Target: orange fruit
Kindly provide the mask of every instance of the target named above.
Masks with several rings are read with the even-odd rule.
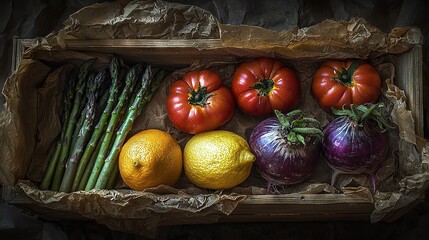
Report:
[[[182,169],[182,152],[180,147],[176,140],[169,134],[163,131],[155,129],[148,129],[140,132],[131,137],[122,147],[119,157],[119,168],[120,174],[124,182],[133,190],[141,190],[152,187],[158,186],[162,184],[171,186],[175,184],[181,175]]]

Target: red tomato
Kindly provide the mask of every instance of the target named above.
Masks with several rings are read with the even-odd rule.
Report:
[[[221,77],[215,72],[208,70],[192,71],[184,75],[182,79],[171,84],[166,104],[168,117],[173,125],[180,130],[187,133],[194,134],[215,129],[227,123],[232,118],[235,107],[235,103],[234,98],[231,92],[227,87],[223,86]]]
[[[330,110],[331,108],[342,109],[343,106],[348,108],[350,104],[360,105],[377,101],[381,91],[381,79],[376,69],[369,64],[362,61],[328,61],[323,64],[316,72],[313,78],[312,87],[312,91],[313,95],[321,107],[326,110]]]
[[[255,60],[243,63],[236,69],[232,78],[232,91],[239,107],[244,113],[254,116],[266,116],[274,112],[275,109],[283,112],[292,108],[298,103],[301,93],[301,86],[296,75],[292,69],[283,66],[281,62],[277,60],[268,58],[259,58]]]

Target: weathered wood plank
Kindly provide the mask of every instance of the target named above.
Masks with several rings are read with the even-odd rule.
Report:
[[[418,136],[424,136],[424,130],[423,97],[423,64],[422,49],[421,45],[415,45],[410,51],[402,54],[398,56],[397,77],[395,83],[400,89],[404,90],[407,97],[407,104],[412,112],[413,117],[415,121],[415,129]]]

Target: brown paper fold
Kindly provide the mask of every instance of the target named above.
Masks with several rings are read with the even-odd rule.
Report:
[[[72,64],[56,68],[43,64],[40,60],[64,64],[69,63],[76,65],[92,57],[97,57],[97,68],[107,66],[110,56],[104,53],[78,52],[66,49],[66,41],[72,39],[112,39],[135,38],[196,39],[218,38],[225,51],[229,52],[235,60],[204,67],[208,67],[220,73],[227,85],[237,62],[257,56],[269,56],[277,58],[297,71],[303,90],[300,107],[312,113],[325,125],[332,118],[318,107],[311,95],[310,88],[312,75],[322,61],[327,59],[362,58],[367,59],[378,68],[384,82],[382,100],[391,108],[391,118],[398,128],[390,132],[391,152],[379,174],[381,181],[380,191],[373,196],[366,186],[370,186],[364,176],[342,176],[334,187],[329,184],[331,171],[322,159],[310,179],[303,183],[281,189],[284,194],[335,194],[338,190],[358,199],[363,197],[374,201],[375,209],[371,217],[372,222],[382,220],[386,213],[402,208],[414,202],[428,188],[429,176],[429,145],[415,134],[412,115],[407,106],[405,93],[395,85],[395,57],[421,43],[422,37],[420,31],[414,28],[396,28],[387,34],[370,25],[360,18],[343,21],[326,20],[314,26],[277,32],[253,26],[237,26],[218,24],[216,19],[209,13],[197,7],[159,1],[133,1],[123,8],[117,2],[96,4],[80,10],[70,16],[63,29],[44,38],[38,38],[25,56],[32,59],[23,61],[18,70],[9,77],[3,89],[6,100],[5,111],[0,114],[0,130],[1,148],[0,181],[2,185],[14,186],[41,206],[56,210],[73,211],[116,229],[142,233],[163,225],[165,218],[185,218],[189,216],[206,216],[207,222],[216,222],[221,215],[228,215],[249,195],[259,195],[265,192],[265,182],[255,170],[245,182],[233,189],[215,192],[197,188],[182,177],[174,187],[161,186],[157,188],[139,192],[124,189],[83,191],[68,194],[40,190],[33,184],[40,181],[49,155],[49,150],[60,130],[61,89]],[[177,69],[165,79],[163,85],[135,123],[131,134],[146,128],[160,128],[172,134],[183,147],[190,136],[177,131],[169,122],[163,107],[170,82],[178,79],[188,70],[202,67],[196,59],[195,65],[185,69]],[[234,131],[245,137],[260,120],[249,117],[237,110],[232,120],[221,128]]]
[[[45,80],[50,68],[38,61],[30,60],[24,60],[18,70],[7,79],[3,88],[3,93],[6,99],[5,110],[0,114],[1,123],[0,131],[1,147],[0,182],[1,185],[13,185],[19,179],[24,179],[35,147],[34,131],[36,127],[37,105],[36,97],[37,93],[34,89]],[[32,81],[27,80],[32,79]]]
[[[114,229],[121,230],[127,229],[128,231],[135,232],[139,229],[154,231],[165,218],[180,218],[203,216],[217,213],[228,215],[234,210],[238,203],[244,200],[246,196],[234,193],[228,194],[189,194],[184,190],[174,188],[162,185],[156,188],[143,191],[133,191],[128,189],[108,190],[101,190],[81,191],[68,194],[49,191],[40,191],[33,184],[26,181],[20,181],[17,185],[22,191],[36,202],[38,202],[49,208],[62,211],[70,211],[89,218],[93,218],[99,221],[109,223]],[[133,220],[142,224],[137,228],[133,229],[125,225]],[[128,219],[124,223],[123,219]]]
[[[255,26],[240,26],[220,24],[222,45],[228,48],[250,50],[256,53],[264,53],[273,56],[295,59],[307,59],[314,60],[334,58],[336,59],[353,58],[359,58],[363,59],[367,58],[380,56],[388,53],[395,54],[404,52],[412,48],[414,44],[421,44],[422,40],[421,32],[415,28],[395,28],[388,34],[382,32],[378,29],[370,25],[363,18],[354,18],[349,21],[343,21],[325,20],[318,24],[309,27],[278,32]]]
[[[94,4],[84,8],[70,15],[69,19],[64,23],[64,27],[57,33],[53,33],[44,38],[37,38],[34,45],[36,49],[57,50],[66,46],[66,40],[71,39],[89,39],[93,40],[100,39],[202,39],[215,39],[219,38],[219,30],[216,18],[210,13],[198,7],[161,1],[132,1],[124,7],[117,1]]]

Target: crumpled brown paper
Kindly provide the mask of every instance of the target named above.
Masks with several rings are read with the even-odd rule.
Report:
[[[162,186],[155,188],[142,191],[133,191],[128,189],[108,190],[100,190],[82,191],[70,193],[59,193],[51,191],[41,191],[35,186],[27,181],[20,181],[16,186],[21,189],[31,198],[47,207],[62,211],[71,211],[80,214],[85,217],[94,218],[98,221],[104,221],[108,220],[114,229],[121,230],[127,229],[133,232],[140,229],[141,233],[149,230],[153,232],[163,220],[173,217],[180,218],[191,218],[199,215],[198,213],[203,212],[205,216],[215,213],[230,214],[234,209],[238,203],[245,199],[245,196],[236,193],[226,194],[199,194],[187,193],[186,190],[178,189],[166,186]],[[142,223],[139,228],[131,229],[124,224],[123,219],[127,219],[128,223],[133,220]]]
[[[59,132],[59,116],[62,94],[57,91],[63,84],[68,66],[55,69],[42,63],[37,59],[50,60],[49,65],[53,62],[78,64],[94,56],[98,59],[97,68],[108,66],[109,54],[71,51],[63,48],[69,39],[150,38],[220,38],[221,44],[234,58],[212,65],[203,65],[197,60],[190,68],[176,70],[164,80],[164,84],[136,122],[130,134],[146,128],[160,128],[172,133],[183,147],[190,136],[179,132],[169,124],[163,105],[170,82],[179,79],[187,70],[208,67],[222,75],[227,84],[236,65],[242,61],[259,56],[273,56],[295,69],[301,81],[303,91],[300,107],[316,116],[325,126],[331,117],[319,108],[310,93],[311,78],[321,61],[332,58],[366,58],[378,68],[384,81],[382,100],[392,108],[391,118],[399,128],[390,133],[392,152],[379,174],[380,184],[378,193],[373,197],[367,187],[358,187],[370,185],[364,176],[341,176],[334,187],[328,185],[331,172],[328,166],[321,160],[313,175],[304,183],[280,189],[283,194],[334,194],[338,190],[351,196],[363,197],[375,201],[375,210],[371,217],[373,222],[382,220],[386,213],[402,208],[414,202],[428,186],[428,158],[429,146],[415,135],[412,116],[407,108],[405,93],[395,86],[395,57],[421,43],[421,35],[417,28],[397,28],[386,34],[371,26],[362,19],[353,19],[347,22],[328,20],[311,27],[277,32],[251,26],[235,26],[218,24],[212,15],[196,7],[159,1],[139,2],[135,1],[123,8],[117,3],[97,4],[83,9],[72,15],[58,34],[54,34],[36,40],[34,47],[24,56],[34,59],[24,61],[18,70],[7,81],[3,91],[7,99],[5,111],[1,113],[0,138],[3,144],[0,153],[3,162],[0,166],[0,180],[2,185],[12,185],[42,206],[57,210],[74,211],[108,225],[113,228],[142,233],[147,230],[162,225],[164,218],[206,216],[209,221],[216,221],[219,214],[230,214],[239,203],[249,194],[264,194],[266,182],[254,170],[244,183],[233,189],[217,192],[197,188],[188,182],[183,175],[174,188],[162,186],[142,192],[125,190],[78,192],[69,194],[38,190],[32,182],[18,180],[26,179],[35,182],[39,181],[48,159],[48,147]],[[260,119],[249,118],[237,110],[233,120],[221,128],[232,130],[245,137]],[[53,128],[46,129],[47,122],[52,122]],[[41,105],[37,103],[50,101],[51,105]],[[136,228],[140,224],[145,224],[143,228]],[[155,118],[160,121],[148,121]],[[163,24],[157,23],[161,18]],[[56,75],[58,80],[52,81]]]
[[[33,149],[35,145],[35,140],[33,137],[35,133],[37,113],[37,93],[34,89],[44,81],[48,74],[50,68],[38,61],[30,60],[24,60],[22,66],[15,74],[8,78],[3,88],[3,93],[6,99],[5,110],[0,115],[0,134],[1,148],[0,181],[1,185],[13,185],[19,179],[23,179],[25,175],[31,160]],[[28,81],[29,78],[33,81]]]
[[[84,8],[72,14],[64,24],[65,26],[56,34],[51,34],[50,37],[37,39],[39,45],[47,49],[56,49],[59,47],[65,47],[65,39],[140,39],[215,39],[219,38],[219,30],[217,21],[212,14],[198,7],[174,3],[174,4],[162,1],[132,1],[123,8],[118,1],[95,4]]]
[[[420,44],[422,40],[421,32],[417,29],[413,28],[395,28],[388,34],[383,33],[378,29],[370,25],[363,18],[355,18],[348,21],[343,21],[325,20],[316,25],[300,29],[286,30],[279,32],[274,31],[255,26],[250,26],[220,25],[222,44],[226,47],[234,49],[242,49],[251,50],[255,53],[260,53],[269,54],[275,57],[280,57],[294,59],[306,59],[313,60],[333,58],[339,59],[344,58],[365,58],[381,56],[387,53],[394,54],[406,51],[413,47],[414,44]]]

